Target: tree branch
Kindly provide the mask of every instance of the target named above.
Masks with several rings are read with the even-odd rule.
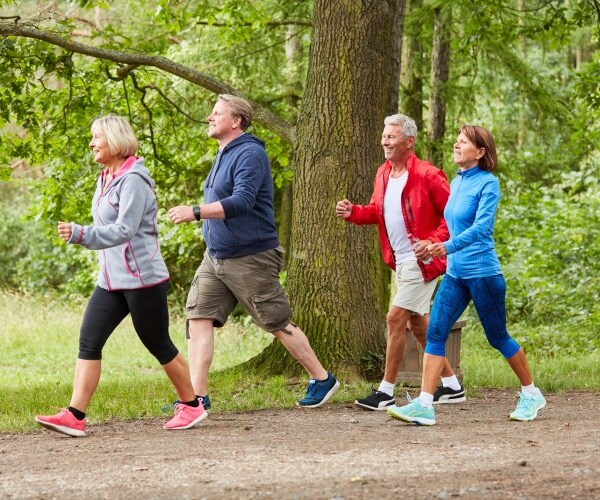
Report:
[[[153,56],[145,54],[138,54],[96,47],[72,41],[50,32],[18,24],[10,24],[6,22],[0,22],[0,36],[15,36],[36,39],[49,44],[61,47],[66,50],[96,58],[128,65],[147,66],[155,67],[170,74],[177,76],[217,94],[225,93],[237,95],[243,97],[240,93],[227,84],[211,76],[170,60],[162,56]],[[295,129],[281,117],[256,102],[250,101],[255,111],[254,116],[255,120],[287,141],[293,144],[295,137]]]

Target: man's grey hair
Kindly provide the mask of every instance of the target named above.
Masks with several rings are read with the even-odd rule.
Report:
[[[384,123],[386,126],[397,125],[402,126],[403,130],[403,137],[417,137],[417,127],[415,121],[411,118],[405,115],[399,114],[396,114],[385,117]]]
[[[218,98],[228,103],[233,116],[240,117],[241,121],[241,129],[245,131],[252,123],[253,113],[253,109],[250,103],[246,100],[240,97],[228,94],[220,94]]]

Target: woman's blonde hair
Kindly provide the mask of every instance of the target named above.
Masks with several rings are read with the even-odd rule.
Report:
[[[135,154],[138,148],[139,143],[128,120],[124,117],[113,114],[108,114],[93,121],[91,128],[93,134],[95,130],[104,133],[107,139],[110,153],[114,156],[126,158]]]

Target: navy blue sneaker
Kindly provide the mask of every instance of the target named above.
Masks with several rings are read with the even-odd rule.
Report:
[[[330,399],[340,386],[340,384],[330,371],[328,374],[328,379],[321,381],[310,379],[305,397],[296,403],[300,406],[307,408],[315,408],[321,406]]]
[[[203,405],[204,409],[206,410],[210,409],[211,405],[211,402],[209,397],[208,394],[207,395],[198,397],[199,402]],[[171,404],[161,407],[161,411],[166,413],[171,411],[175,409],[176,405],[181,403],[181,401],[180,400],[176,400]]]

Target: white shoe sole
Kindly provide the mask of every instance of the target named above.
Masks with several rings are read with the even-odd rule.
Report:
[[[512,414],[510,415],[510,419],[516,421],[531,421],[535,419],[536,418],[539,411],[540,410],[546,406],[546,400],[544,400],[543,404],[537,409],[534,415],[530,418],[514,418]]]
[[[466,397],[465,395],[457,397],[453,396],[445,395],[446,396],[442,396],[439,400],[433,402],[434,406],[436,404],[449,404],[458,403],[466,401]]]
[[[299,407],[306,408],[314,408],[319,407],[326,403],[340,387],[340,382],[336,380],[335,384],[320,402],[314,405],[301,405],[297,403]]]
[[[169,430],[184,430],[189,429],[193,427],[208,417],[208,414],[205,410],[201,415],[191,422],[186,426],[180,427],[167,427],[163,426],[164,429]]]
[[[367,410],[378,411],[383,411],[392,406],[396,403],[393,401],[386,405],[381,407],[373,407],[368,405],[362,404],[357,400],[355,400],[354,404],[359,407]]]
[[[41,420],[35,417],[35,421],[41,425],[46,429],[61,433],[73,437],[85,437],[86,433],[83,431],[78,430],[67,427],[49,423]]]

